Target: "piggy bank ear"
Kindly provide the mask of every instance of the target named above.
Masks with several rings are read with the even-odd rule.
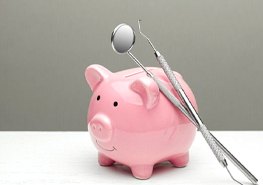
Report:
[[[109,70],[102,66],[97,64],[93,64],[93,65],[88,66],[85,71],[85,77],[92,91],[94,91],[101,82],[107,78],[108,78],[111,73]]]
[[[143,102],[147,109],[151,109],[156,106],[159,100],[159,96],[160,92],[158,86],[154,80],[148,77],[143,77],[134,81],[130,86],[133,91],[140,95],[141,98]]]

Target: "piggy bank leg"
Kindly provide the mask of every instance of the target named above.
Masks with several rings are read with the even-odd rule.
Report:
[[[98,154],[98,161],[101,166],[112,166],[110,165],[114,164],[115,161],[114,161],[103,154],[99,153]]]
[[[153,165],[134,165],[136,166],[132,166],[131,169],[132,173],[135,178],[142,179],[147,179],[151,177],[153,169]]]
[[[189,152],[186,153],[181,155],[176,155],[171,157],[169,160],[175,167],[184,167],[188,164],[189,158]]]

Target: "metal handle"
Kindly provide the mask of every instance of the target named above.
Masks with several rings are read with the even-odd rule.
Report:
[[[157,60],[162,67],[165,73],[169,79],[173,86],[175,88],[183,102],[185,103],[187,109],[191,115],[191,116],[194,120],[196,123],[199,127],[200,129],[200,125],[204,125],[201,119],[189,100],[185,93],[180,84],[177,80],[174,74],[170,68],[168,64],[162,55],[157,51],[155,53]],[[218,140],[209,132],[212,137],[216,143],[217,145],[231,162],[254,184],[257,184],[258,180],[251,172],[246,169],[242,163],[237,160]],[[188,118],[190,117],[188,116],[187,116]]]
[[[195,110],[189,99],[176,78],[173,72],[170,68],[168,64],[162,55],[157,51],[156,50],[155,54],[160,65],[172,84],[172,85],[176,90],[192,116],[199,127],[201,132],[209,146],[213,152],[218,161],[224,166],[228,165],[227,164],[222,152],[221,151],[215,142],[213,138],[208,131],[206,127],[203,123],[197,112]]]

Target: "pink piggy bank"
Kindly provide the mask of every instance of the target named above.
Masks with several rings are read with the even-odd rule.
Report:
[[[129,166],[131,169],[133,176],[139,179],[146,179],[151,177],[154,165],[160,162],[169,161],[176,167],[182,167],[186,166],[189,160],[189,149],[195,137],[196,129],[194,125],[175,107],[171,103],[160,91],[156,83],[150,78],[139,68],[135,68],[113,73],[101,65],[94,64],[86,68],[85,77],[93,93],[90,102],[87,119],[88,129],[90,133],[92,141],[98,150],[98,161],[101,166],[109,166],[117,162]],[[150,67],[147,69],[160,78],[167,87],[170,90],[179,98],[177,93],[173,89],[163,71],[159,68]],[[175,72],[175,74],[195,108],[197,108],[196,102],[193,93],[183,79],[181,75]]]

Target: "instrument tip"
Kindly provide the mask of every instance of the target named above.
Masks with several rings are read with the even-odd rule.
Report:
[[[141,27],[140,22],[143,20],[139,19],[138,20],[138,26],[140,34],[146,39],[147,39],[148,42],[155,52],[157,52],[157,51],[152,43],[148,37],[141,31]]]

